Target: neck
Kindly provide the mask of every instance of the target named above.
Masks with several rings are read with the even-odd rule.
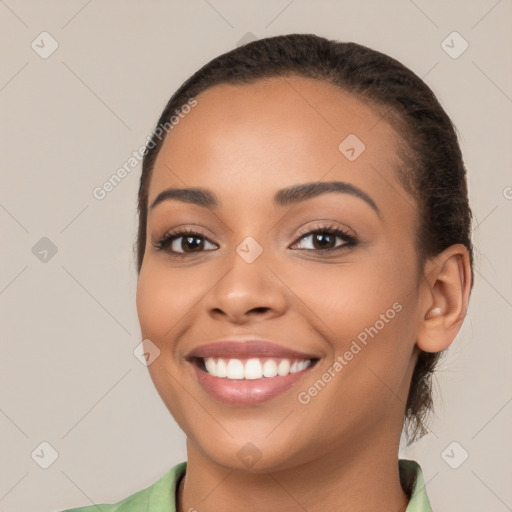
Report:
[[[178,512],[195,511],[206,512],[250,510],[254,512],[277,510],[281,512],[318,512],[332,509],[341,512],[356,511],[403,512],[407,509],[408,498],[401,487],[398,468],[398,452],[399,434],[390,443],[390,430],[381,425],[370,434],[360,435],[358,439],[351,439],[350,446],[343,444],[316,458],[290,468],[277,471],[253,471],[227,468],[206,457],[191,441],[187,440],[187,465],[186,476],[181,480],[177,495]]]

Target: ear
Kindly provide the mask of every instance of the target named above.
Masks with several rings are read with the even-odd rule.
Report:
[[[417,347],[426,352],[439,352],[446,349],[454,340],[461,327],[467,312],[468,305],[471,288],[471,270],[468,249],[462,244],[454,244],[426,262],[424,280],[422,284],[422,290],[420,308],[420,323],[417,338]]]

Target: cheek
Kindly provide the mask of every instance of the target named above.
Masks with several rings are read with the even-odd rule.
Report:
[[[142,266],[137,286],[136,303],[138,316],[142,334],[146,338],[150,339],[161,348],[168,348],[166,341],[175,339],[187,315],[205,293],[206,286],[194,274],[192,267],[185,269],[164,268],[148,260]]]
[[[390,331],[389,325],[396,324],[395,318],[404,314],[396,311],[403,308],[405,302],[409,302],[414,294],[409,293],[414,289],[414,269],[412,264],[397,259],[395,254],[388,258],[381,255],[374,258],[361,258],[347,259],[343,264],[323,265],[313,264],[301,264],[301,269],[290,266],[283,276],[283,280],[300,300],[295,302],[301,313],[329,341],[332,348],[343,350],[346,343],[359,335],[376,324],[379,332]]]
[[[136,303],[142,338],[151,340],[160,350],[160,354],[148,367],[149,374],[156,389],[162,400],[180,427],[185,431],[191,430],[187,425],[186,416],[194,410],[195,401],[190,399],[189,395],[183,392],[183,384],[178,377],[177,367],[178,361],[176,354],[176,340],[185,329],[184,324],[191,306],[197,302],[199,293],[193,279],[186,272],[166,268],[147,257],[143,263],[137,284]],[[199,414],[198,410],[193,412]]]
[[[415,339],[415,315],[418,293],[413,293],[416,282],[414,259],[399,259],[395,253],[386,256],[381,253],[377,259],[349,262],[345,265],[317,266],[314,271],[306,268],[300,273],[300,280],[296,271],[291,271],[286,281],[298,296],[304,300],[304,314],[310,323],[328,342],[329,351],[326,367],[334,364],[338,357],[343,358],[333,370],[336,376],[322,393],[323,399],[315,400],[318,405],[322,402],[336,404],[339,411],[357,408],[368,411],[383,405],[393,394],[387,387],[395,391],[402,385],[403,378],[408,370]]]

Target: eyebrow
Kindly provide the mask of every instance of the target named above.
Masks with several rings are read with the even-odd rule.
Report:
[[[377,214],[380,218],[380,211],[376,204],[370,196],[362,190],[355,186],[349,183],[341,181],[332,181],[330,182],[318,182],[301,184],[282,189],[276,192],[274,196],[274,204],[282,207],[300,203],[327,193],[342,193],[351,195],[359,198],[366,202]],[[215,209],[219,207],[221,203],[217,196],[210,190],[203,188],[192,187],[190,188],[171,188],[160,192],[151,205],[150,209],[155,208],[159,204],[165,201],[173,200],[193,204],[210,209]]]

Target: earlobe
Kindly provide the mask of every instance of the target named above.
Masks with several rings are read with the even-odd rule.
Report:
[[[461,327],[466,314],[471,287],[471,270],[467,248],[461,244],[455,244],[446,249],[428,263],[428,272],[424,280],[418,332],[417,339],[417,347],[426,352],[439,352],[448,348],[455,338]]]

